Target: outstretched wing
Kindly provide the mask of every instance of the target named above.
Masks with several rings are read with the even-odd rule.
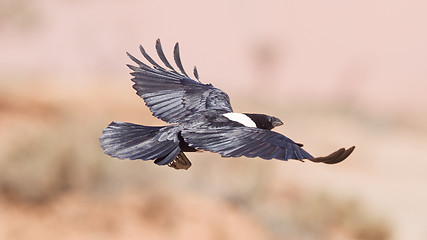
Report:
[[[354,147],[347,149],[341,149],[326,157],[315,158],[303,149],[295,142],[279,133],[263,129],[246,127],[224,127],[220,128],[208,128],[184,130],[181,133],[186,142],[192,147],[203,150],[220,153],[222,157],[238,157],[242,156],[251,157],[259,157],[265,159],[276,159],[283,160],[294,159],[298,160],[307,159],[311,161],[332,164],[340,162],[346,158],[353,151]]]
[[[169,123],[176,123],[199,111],[215,109],[225,112],[233,112],[228,95],[220,89],[214,87],[210,84],[202,84],[199,80],[197,68],[194,68],[194,74],[197,81],[189,77],[183,68],[180,57],[178,42],[174,48],[174,60],[180,72],[176,71],[165,56],[159,38],[156,42],[156,48],[158,56],[166,68],[162,67],[157,63],[147,54],[142,46],[140,46],[140,51],[145,58],[152,66],[147,65],[128,53],[128,55],[138,66],[127,65],[133,72],[130,74],[135,77],[131,80],[134,82],[133,88],[137,91],[137,93],[145,102],[155,117]]]

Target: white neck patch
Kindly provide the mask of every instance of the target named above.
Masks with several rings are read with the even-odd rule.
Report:
[[[256,125],[254,121],[246,115],[241,113],[237,113],[231,112],[233,113],[226,113],[222,115],[230,120],[237,122],[247,127],[255,127],[256,129]]]

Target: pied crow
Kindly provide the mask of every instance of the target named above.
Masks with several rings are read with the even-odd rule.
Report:
[[[301,144],[297,143],[281,134],[270,130],[284,123],[278,118],[262,114],[235,113],[231,106],[229,97],[226,93],[210,84],[204,84],[199,80],[199,76],[196,66],[193,71],[194,78],[190,77],[185,71],[181,62],[178,42],[174,48],[174,59],[178,72],[170,63],[165,56],[159,38],[155,46],[158,55],[164,66],[160,65],[150,57],[141,45],[139,50],[148,63],[144,63],[128,53],[129,58],[138,66],[127,65],[131,70],[132,79],[137,95],[141,97],[154,116],[170,124],[166,126],[148,126],[114,121],[105,128],[100,138],[101,146],[106,154],[121,159],[130,159],[153,160],[158,165],[167,165],[176,169],[187,169],[192,165],[184,153],[202,150],[218,153],[223,157],[259,157],[265,159],[271,159],[286,160],[290,159],[301,160],[306,159],[311,161],[332,164],[341,162],[351,154],[355,147],[342,148],[325,157],[314,157],[303,149]]]

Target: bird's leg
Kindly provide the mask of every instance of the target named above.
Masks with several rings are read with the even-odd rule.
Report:
[[[186,170],[190,168],[191,167],[191,163],[184,153],[185,152],[179,152],[179,153],[172,162],[168,164],[168,166],[177,169],[182,169]]]

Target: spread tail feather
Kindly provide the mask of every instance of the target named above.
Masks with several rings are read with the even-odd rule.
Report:
[[[121,159],[129,159],[133,160],[137,159],[146,160],[155,160],[155,163],[159,165],[165,165],[171,163],[180,152],[179,142],[177,134],[174,131],[167,127],[156,127],[144,126],[130,123],[116,122],[112,122],[103,130],[103,134],[100,138],[101,146],[106,154]]]

